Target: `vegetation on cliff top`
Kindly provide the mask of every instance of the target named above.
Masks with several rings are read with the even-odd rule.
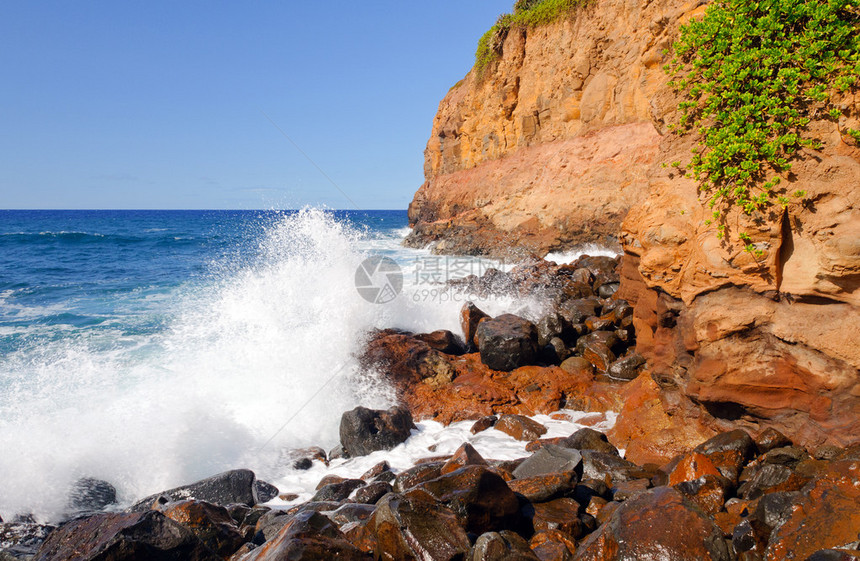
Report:
[[[589,0],[516,0],[513,13],[503,14],[498,18],[496,22],[479,40],[475,58],[475,70],[480,73],[491,63],[501,55],[503,42],[510,29],[517,27],[534,27],[551,23],[572,15],[576,8],[586,3]]]
[[[810,134],[807,126],[812,119],[825,117],[837,122],[845,109],[833,104],[834,95],[857,88],[860,77],[860,0],[720,0],[708,7],[703,18],[681,27],[680,39],[675,45],[675,57],[665,68],[674,78],[669,84],[685,96],[679,106],[681,117],[674,130],[681,135],[696,131],[702,138],[686,168],[688,176],[696,179],[712,213],[706,224],[716,223],[720,240],[728,238],[726,214],[732,207],[776,221],[790,201],[804,197],[805,191],[790,193],[778,186],[803,148],[820,148],[820,141]],[[750,254],[762,255],[747,233],[740,231],[735,234]],[[860,130],[843,131],[860,142]],[[673,166],[682,168],[682,162],[673,162]]]

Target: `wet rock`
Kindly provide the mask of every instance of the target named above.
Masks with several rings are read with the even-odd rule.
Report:
[[[261,515],[256,522],[255,531],[255,537],[254,541],[259,544],[272,539],[290,519],[292,514],[283,510],[271,510]]]
[[[612,495],[610,487],[603,480],[589,479],[584,479],[575,486],[572,497],[581,504],[588,504],[592,497],[600,497],[604,499],[611,500]]]
[[[697,446],[694,451],[707,455],[723,476],[736,483],[743,465],[755,456],[755,444],[750,436],[744,431],[739,429],[719,434]]]
[[[403,560],[412,559],[421,559],[445,561],[465,560],[471,549],[471,545],[465,530],[461,527],[457,516],[451,509],[439,504],[425,493],[412,492],[407,495],[389,494],[378,503],[376,512],[367,523],[374,535],[377,545],[377,557],[381,559]]]
[[[564,321],[560,314],[554,311],[548,313],[541,317],[539,321],[535,324],[538,335],[538,343],[539,347],[543,347],[549,343],[551,339],[561,336],[565,330]]]
[[[617,448],[610,443],[605,434],[596,430],[586,427],[576,431],[569,436],[565,438],[561,445],[565,447],[580,450],[591,450],[599,452],[619,456]]]
[[[756,470],[753,476],[738,488],[738,495],[743,498],[750,499],[758,498],[765,494],[780,491],[796,491],[801,489],[805,484],[809,482],[810,478],[799,474],[790,468],[775,464],[765,464]]]
[[[772,449],[765,454],[762,458],[763,463],[782,465],[788,467],[793,468],[802,461],[809,459],[810,457],[806,450],[800,447],[794,446],[786,446]]]
[[[424,342],[431,348],[446,354],[453,355],[462,355],[467,351],[466,346],[462,340],[450,331],[446,330],[439,330],[426,334],[419,334],[414,337],[419,340]]]
[[[653,559],[680,561],[727,561],[731,558],[721,531],[712,520],[686,500],[677,490],[667,487],[659,487],[642,494],[618,506],[611,518],[583,541],[576,555],[578,561]]]
[[[478,327],[475,335],[478,345],[482,362],[493,370],[504,371],[509,371],[519,367],[534,363],[537,356],[538,347],[537,342],[537,329],[531,322],[512,314],[504,314],[495,318],[482,321]]]
[[[256,480],[254,484],[254,490],[256,494],[258,503],[264,503],[278,497],[280,491],[277,487],[261,480]]]
[[[598,295],[602,298],[609,298],[613,296],[617,291],[621,283],[614,282],[601,285],[598,289]]]
[[[417,465],[402,472],[396,476],[395,481],[393,486],[396,493],[402,493],[419,485],[424,482],[434,479],[442,475],[441,469],[444,464],[443,462],[434,462],[430,463]]]
[[[597,300],[593,298],[584,298],[580,299],[566,300],[559,306],[558,311],[564,320],[570,324],[583,324],[588,317],[595,316],[597,312],[599,304]]]
[[[594,367],[589,361],[582,357],[574,356],[563,361],[560,366],[565,371],[576,374],[580,373],[584,373],[589,375],[593,373]]]
[[[579,451],[550,444],[547,444],[522,462],[512,473],[518,479],[527,478],[561,472],[575,472],[579,467],[582,461],[582,456]]]
[[[445,463],[440,470],[442,474],[450,473],[468,465],[475,465],[488,466],[487,461],[468,443],[463,443]]]
[[[244,504],[248,506],[253,506],[259,502],[256,492],[255,485],[256,478],[252,471],[243,469],[224,472],[192,484],[179,487],[150,496],[134,504],[129,510],[133,512],[140,512],[151,509],[156,500],[161,496],[171,502],[189,499],[194,499],[222,506],[237,504]]]
[[[475,336],[477,331],[478,325],[484,320],[489,318],[490,316],[479,309],[471,302],[466,302],[460,312],[460,323],[464,336],[466,344],[474,348],[478,347],[477,341]]]
[[[530,477],[513,479],[507,482],[509,488],[517,494],[532,502],[542,502],[562,496],[575,488],[578,477],[574,471],[549,473]]]
[[[423,490],[456,513],[464,522],[466,530],[478,534],[489,531],[512,528],[518,517],[519,503],[517,497],[500,476],[484,466],[468,466],[421,484],[419,488]]]
[[[375,504],[381,497],[390,492],[393,492],[393,488],[390,483],[382,481],[375,481],[357,489],[353,493],[350,498],[357,503],[370,504]]]
[[[492,415],[482,417],[476,421],[472,426],[470,430],[471,434],[476,434],[483,431],[488,429],[494,426],[498,418],[496,415]]]
[[[548,530],[550,531],[539,532],[532,536],[530,543],[532,550],[541,561],[569,561],[573,559],[576,546],[575,540],[568,535],[557,530]]]
[[[821,549],[842,547],[846,544],[857,543],[860,524],[860,461],[845,460],[833,462],[823,474],[805,486],[793,503],[786,520],[773,529],[765,555],[767,560],[786,559],[804,559]]]
[[[855,561],[860,559],[860,550],[836,549],[823,549],[816,552],[807,558],[806,561]]]
[[[731,490],[731,483],[724,477],[720,474],[707,474],[692,480],[686,480],[675,485],[675,488],[700,507],[703,511],[712,516],[721,510]]]
[[[610,378],[627,381],[635,379],[639,374],[641,369],[646,363],[645,358],[637,353],[631,353],[616,360],[608,367],[607,374]]]
[[[115,487],[108,482],[100,479],[86,477],[78,480],[74,483],[70,491],[67,506],[68,512],[73,516],[85,513],[92,513],[100,511],[109,505],[116,504],[117,500]]]
[[[522,511],[523,516],[531,525],[534,531],[558,530],[567,534],[573,538],[579,538],[583,533],[582,523],[579,518],[580,505],[575,500],[568,498],[560,498],[548,502],[536,503],[529,503],[523,506]]]
[[[226,508],[201,501],[187,500],[169,504],[162,508],[161,512],[170,519],[187,528],[209,548],[216,553],[225,557],[236,551],[245,541],[244,537],[239,531]]]
[[[155,561],[165,560],[218,561],[221,557],[208,548],[193,532],[157,511],[149,510],[145,512],[115,513],[101,513],[86,517],[74,519],[64,524],[51,533],[34,558],[39,561],[77,561],[82,559],[112,561],[137,561],[143,559]]]
[[[539,561],[538,557],[532,552],[528,543],[516,533],[509,531],[489,532],[479,535],[472,552],[471,561]]]
[[[44,525],[33,522],[16,522],[4,523],[0,522],[0,552],[5,552],[12,559],[26,559],[35,554],[51,532],[56,528],[51,525]]]
[[[387,461],[383,461],[376,464],[361,475],[360,479],[370,482],[381,474],[385,472],[390,471],[390,466]]]
[[[615,455],[598,452],[590,450],[585,450],[581,452],[583,460],[583,479],[594,479],[612,484],[616,484],[625,481],[640,478],[646,474],[640,467]]]
[[[535,452],[539,450],[545,446],[549,444],[559,446],[564,441],[565,437],[553,437],[551,438],[545,438],[532,441],[528,442],[525,448],[527,452]]]
[[[559,365],[571,355],[571,351],[567,347],[562,339],[558,337],[553,337],[546,346],[542,347],[540,355],[545,363],[555,365]]]
[[[758,435],[754,441],[757,449],[760,454],[763,454],[775,448],[780,448],[793,445],[789,438],[774,428],[767,428]]]
[[[613,331],[596,331],[578,338],[575,349],[580,355],[585,356],[585,351],[588,346],[596,344],[600,344],[611,350],[617,350],[618,342],[618,337]],[[607,363],[607,365],[613,361],[615,357]]]
[[[618,501],[627,501],[647,491],[650,487],[650,480],[645,478],[641,478],[628,481],[623,481],[616,484],[612,487],[613,495],[613,500]]]
[[[518,440],[527,441],[535,440],[546,433],[547,429],[541,424],[525,416],[513,414],[509,414],[501,416],[494,426],[495,429],[505,433]]]
[[[324,486],[318,490],[311,500],[312,502],[327,501],[332,501],[336,502],[345,500],[357,489],[367,484],[361,479],[348,479],[337,483],[332,483]]]
[[[390,450],[407,439],[414,425],[409,411],[401,407],[394,407],[387,410],[372,410],[361,406],[342,414],[340,426],[340,440],[345,451],[352,457],[366,455],[377,450]]]
[[[683,456],[669,473],[668,480],[668,484],[673,486],[683,482],[696,480],[706,475],[719,476],[723,477],[721,473],[713,463],[708,456],[697,452],[692,452]]]
[[[602,372],[607,372],[610,365],[614,362],[616,358],[611,349],[606,345],[598,341],[592,341],[582,345],[581,355],[592,364],[597,371]]]
[[[294,515],[275,537],[242,557],[242,561],[278,561],[288,559],[314,560],[333,559],[349,561],[369,561],[370,556],[347,541],[344,535],[329,518],[311,510]]]
[[[342,527],[349,523],[366,521],[375,512],[375,508],[372,504],[350,503],[346,503],[331,512],[321,512],[335,523],[338,527]]]
[[[333,474],[329,474],[320,479],[320,480],[315,488],[317,491],[328,485],[342,482],[347,479],[338,475]]]

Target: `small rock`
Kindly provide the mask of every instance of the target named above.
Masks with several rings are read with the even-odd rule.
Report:
[[[384,472],[390,471],[390,466],[387,461],[383,461],[376,464],[368,470],[361,475],[360,478],[365,481],[370,481],[372,480]]]
[[[639,374],[640,370],[646,363],[645,359],[637,353],[632,353],[615,360],[609,367],[606,374],[612,379],[627,381],[635,379]]]
[[[286,559],[336,559],[346,561],[368,561],[368,555],[347,541],[344,535],[331,520],[317,512],[305,511],[292,516],[275,537],[247,554],[241,561],[276,561]]]
[[[527,441],[535,440],[547,432],[546,427],[536,421],[521,415],[510,414],[501,416],[494,426],[494,428],[518,440]]]
[[[237,550],[245,541],[226,508],[201,501],[187,500],[168,504],[160,511],[167,517],[188,529],[204,543],[211,550],[223,557],[227,557]]]
[[[533,364],[537,356],[537,329],[531,322],[512,314],[504,314],[495,318],[482,321],[475,332],[482,362],[493,370],[504,371],[509,371],[524,365]]]
[[[518,479],[535,477],[552,473],[576,471],[582,461],[582,455],[576,450],[553,445],[547,444],[524,461],[513,471],[513,475]]]
[[[471,434],[476,434],[483,431],[488,429],[494,426],[498,418],[498,417],[494,415],[490,415],[479,418],[472,426],[470,430]]]
[[[400,407],[394,407],[386,411],[374,410],[357,406],[354,410],[345,412],[342,416],[340,426],[340,438],[343,448],[351,457],[362,456],[377,450],[389,450],[403,442],[410,436],[411,430],[414,426],[411,415],[407,409]]]
[[[538,346],[543,347],[549,343],[551,339],[561,336],[564,331],[564,321],[560,315],[556,312],[551,312],[546,314],[535,324],[538,334]]]
[[[561,445],[565,447],[580,450],[591,450],[608,454],[619,455],[617,448],[611,444],[605,434],[596,430],[589,428],[583,428],[577,430],[565,439]]]
[[[337,483],[332,483],[324,486],[318,490],[311,500],[312,502],[327,501],[332,501],[336,502],[345,500],[358,488],[367,484],[361,479],[347,479]]]
[[[607,372],[610,365],[614,362],[616,358],[611,349],[606,345],[598,341],[592,341],[582,345],[581,355],[592,364],[597,371],[602,372]]]
[[[615,455],[598,452],[590,450],[585,450],[581,452],[583,460],[583,479],[594,479],[616,485],[621,482],[641,478],[646,475],[642,468]]]
[[[574,553],[576,549],[576,541],[568,535],[557,530],[547,530],[549,531],[538,532],[531,538],[530,543],[532,550],[541,561],[571,561],[574,557]]]
[[[444,464],[443,462],[432,462],[434,463],[421,464],[403,471],[396,476],[394,485],[393,486],[396,493],[403,493],[419,485],[424,482],[437,478],[441,475],[441,469]]]
[[[696,479],[690,480],[686,480],[675,485],[675,488],[686,496],[708,514],[713,516],[722,509],[731,489],[731,483],[724,477],[720,474],[706,474]]]
[[[480,322],[490,317],[478,308],[471,302],[466,302],[460,312],[460,323],[465,339],[466,345],[475,348],[479,347],[475,336]]]
[[[393,488],[390,483],[382,481],[375,481],[355,490],[351,496],[351,499],[357,503],[370,504],[374,504],[386,494],[393,491]]]
[[[750,436],[744,430],[738,429],[732,431],[719,434],[697,446],[694,450],[707,456],[722,474],[736,484],[743,465],[755,456],[755,444]]]
[[[781,448],[787,446],[791,446],[792,442],[785,435],[773,428],[767,428],[758,435],[754,441],[759,452],[763,454],[775,448]]]
[[[450,473],[468,465],[475,465],[488,466],[487,461],[468,443],[463,443],[454,453],[449,460],[447,460],[441,469],[441,474],[445,474]]]
[[[332,511],[323,514],[326,516],[341,528],[347,524],[355,522],[362,522],[370,518],[375,510],[374,506],[370,504],[356,503],[346,503]]]
[[[573,538],[579,538],[583,533],[582,523],[578,516],[580,505],[575,500],[568,498],[560,498],[549,502],[528,504],[524,506],[522,510],[524,518],[530,522],[535,531],[558,530],[567,534]]]
[[[627,501],[647,491],[650,487],[650,480],[643,478],[627,481],[623,481],[616,484],[613,488],[613,500],[618,501]]]
[[[265,503],[277,497],[280,492],[278,488],[262,480],[256,480],[254,484],[254,489],[257,496],[257,503]]]
[[[466,345],[455,335],[451,331],[445,330],[438,330],[428,334],[422,334],[416,335],[416,338],[424,342],[433,349],[437,350],[443,353],[451,355],[463,355],[466,351]]]
[[[787,447],[774,448],[767,452],[762,459],[764,463],[782,465],[788,467],[793,468],[802,461],[809,459],[810,457],[806,450],[797,446],[785,446]]]
[[[532,551],[527,541],[514,532],[504,530],[500,532],[488,532],[480,535],[476,541],[470,561],[541,561]]]
[[[596,315],[599,304],[596,299],[592,298],[565,300],[559,307],[558,311],[564,320],[570,324],[583,324],[587,318]]]
[[[510,489],[531,502],[542,502],[563,496],[575,488],[578,477],[574,471],[548,473],[529,477],[513,479],[507,482]]]
[[[673,486],[686,481],[693,481],[707,475],[723,476],[713,463],[708,456],[697,452],[692,452],[684,455],[670,472],[668,479],[668,484]]]
[[[567,372],[576,374],[579,373],[585,373],[589,375],[593,373],[594,369],[593,365],[589,361],[582,357],[576,356],[568,358],[561,363],[560,367]]]
[[[779,491],[799,491],[811,478],[799,474],[785,466],[774,464],[765,464],[756,470],[753,476],[739,487],[737,492],[740,497],[748,499],[754,499],[766,494]]]
[[[117,502],[115,487],[106,481],[88,477],[77,480],[72,487],[67,504],[70,514],[74,516],[83,513],[92,513],[103,510],[104,508]]]

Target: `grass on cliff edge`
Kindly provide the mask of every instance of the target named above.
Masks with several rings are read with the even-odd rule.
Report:
[[[834,95],[856,89],[860,80],[860,0],[719,0],[710,5],[702,18],[680,28],[680,40],[674,45],[675,56],[665,69],[673,78],[669,85],[682,94],[679,122],[672,129],[682,135],[696,131],[701,139],[688,164],[672,162],[672,166],[685,169],[687,176],[697,180],[711,213],[706,225],[715,224],[720,240],[729,240],[725,214],[734,207],[755,219],[773,221],[780,219],[786,207],[807,195],[803,190],[790,193],[778,186],[803,148],[819,149],[822,144],[807,131],[812,118],[827,118],[837,123],[847,108],[833,104]],[[756,256],[764,255],[746,232],[739,231],[733,236],[740,240],[746,251]],[[842,132],[860,142],[860,131],[845,128]]]
[[[576,8],[587,3],[590,0],[516,0],[513,13],[503,14],[498,18],[496,22],[479,40],[475,58],[475,70],[480,73],[501,55],[503,42],[509,30],[515,27],[534,27],[551,23],[572,15]]]

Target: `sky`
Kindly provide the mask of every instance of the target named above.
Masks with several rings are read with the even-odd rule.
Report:
[[[501,12],[510,11],[513,0],[355,1],[302,2],[292,1],[60,1],[0,2],[0,209],[241,209],[298,208],[309,205],[341,209],[405,209],[423,180],[423,153],[440,99],[471,68],[478,39]]]

